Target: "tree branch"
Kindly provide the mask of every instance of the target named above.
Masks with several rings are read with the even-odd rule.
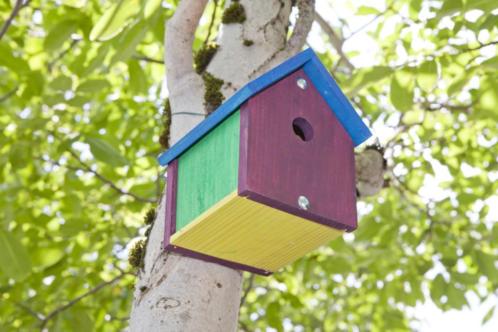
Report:
[[[343,51],[343,46],[344,40],[339,37],[330,25],[319,13],[315,13],[315,20],[320,26],[323,31],[328,37],[330,41],[340,57],[340,61],[342,60],[351,72],[354,68],[354,67],[346,56]]]
[[[208,0],[185,0],[180,2],[173,16],[167,22],[167,32],[165,38],[165,50],[170,50],[165,53],[165,62],[168,71],[167,78],[170,94],[175,94],[179,82],[183,81],[185,77],[191,76],[196,74],[193,68],[193,61],[192,46],[194,39],[194,34]]]
[[[148,62],[158,64],[164,65],[164,61],[162,60],[152,58],[147,56],[139,55],[133,55],[132,58],[136,59],[136,60]]]
[[[475,51],[475,50],[479,50],[488,46],[494,45],[498,44],[498,40],[490,42],[487,43],[484,43],[476,47],[472,48],[467,48],[463,50],[464,52]]]
[[[68,151],[78,162],[84,169],[86,171],[93,174],[100,180],[106,184],[111,188],[120,194],[126,196],[132,197],[138,201],[149,203],[154,203],[156,200],[144,198],[136,195],[130,192],[124,190],[115,185],[113,182],[102,175],[98,172],[92,169],[89,165],[82,161],[76,153],[72,150],[68,148]]]
[[[246,288],[244,290],[242,297],[241,296],[240,307],[242,307],[243,306],[249,293],[253,286],[254,282],[255,275],[253,274],[251,274],[251,275],[249,278],[248,284]]]
[[[193,56],[192,47],[195,36],[195,32],[208,0],[183,0],[179,4],[174,14],[167,22],[165,41],[165,50],[164,61],[167,71],[166,79],[169,92],[169,98],[172,110],[172,122],[170,126],[170,146],[176,142],[195,126],[203,117],[184,115],[174,118],[175,112],[185,112],[196,110],[200,114],[204,113],[203,95],[204,93],[204,83],[200,76],[194,71],[193,64]]]
[[[293,55],[301,50],[306,41],[309,32],[312,26],[314,20],[315,14],[315,0],[297,0],[298,16],[293,32],[288,41],[286,46],[285,51],[289,56]]]
[[[0,41],[6,33],[15,18],[18,14],[21,9],[29,4],[30,0],[27,0],[23,5],[23,0],[16,0],[16,2],[13,9],[11,13],[0,30]]]
[[[10,91],[5,94],[6,95],[0,96],[0,103],[5,101],[15,94],[19,88],[17,85],[16,87],[15,87]]]
[[[214,4],[214,8],[211,16],[210,23],[209,25],[207,34],[203,44],[204,44],[205,47],[207,45],[209,41],[216,16],[216,14],[218,6],[218,0],[213,0]]]
[[[56,316],[62,312],[68,309],[76,304],[83,299],[91,295],[96,293],[105,287],[112,284],[121,279],[128,274],[131,274],[128,272],[121,272],[119,275],[109,281],[103,282],[95,287],[86,292],[63,305],[53,310],[45,316],[45,318],[41,321],[40,328],[42,330],[45,328],[48,321]]]
[[[82,168],[64,164],[62,164],[56,160],[40,158],[40,160],[51,163],[60,167],[64,167],[71,170],[76,171],[81,171],[93,174],[97,178],[101,181],[106,184],[115,191],[121,195],[125,196],[129,196],[141,202],[148,203],[154,203],[155,200],[142,197],[136,195],[130,192],[124,190],[120,188],[110,180],[108,179],[98,172],[94,170],[87,164],[81,160],[77,154],[73,151],[69,149],[68,151],[74,159],[76,159],[78,163],[82,166]]]

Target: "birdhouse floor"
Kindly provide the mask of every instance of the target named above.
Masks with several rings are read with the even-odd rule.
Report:
[[[237,192],[233,192],[202,214],[171,237],[170,245],[224,260],[252,267],[269,272],[273,272],[320,246],[327,243],[341,235],[343,231],[322,225],[290,214],[237,195]]]

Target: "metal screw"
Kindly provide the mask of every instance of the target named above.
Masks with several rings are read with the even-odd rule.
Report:
[[[296,82],[299,88],[302,88],[300,89],[304,90],[306,89],[308,85],[306,80],[302,78],[298,78]]]
[[[298,200],[298,204],[300,208],[304,210],[308,210],[310,205],[310,203],[306,196],[299,196]]]

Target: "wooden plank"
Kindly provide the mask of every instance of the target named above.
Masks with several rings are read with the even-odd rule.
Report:
[[[177,158],[210,131],[239,108],[245,101],[297,70],[304,67],[306,72],[315,85],[319,88],[320,92],[333,111],[337,113],[341,122],[351,136],[356,147],[372,135],[364,124],[345,95],[342,92],[321,62],[310,47],[252,81],[238,91],[207,118],[193,129],[172,147],[158,157],[159,163],[164,166],[173,160]]]
[[[239,147],[240,127],[240,112],[235,112],[179,158],[178,167],[178,185],[176,219],[176,227],[177,231],[182,228],[221,199],[237,188],[238,180]]]
[[[241,109],[241,150],[239,176],[239,194],[260,202],[319,223],[350,231],[355,229],[357,224],[355,178],[355,170],[353,144],[351,139],[303,70],[299,70],[252,98]],[[294,132],[293,123],[297,119],[301,119],[312,128],[312,139],[304,141]],[[300,196],[304,196],[311,202],[307,211],[300,208],[297,201]],[[309,86],[304,90],[299,88],[295,82],[300,78],[307,80]]]
[[[164,235],[163,246],[165,249],[169,244],[171,235],[175,233],[176,229],[176,202],[177,188],[178,166],[178,160],[175,160],[168,165],[167,176],[166,199],[165,229]]]
[[[261,270],[273,272],[290,263],[318,247],[340,236],[344,232],[315,223],[239,196],[234,192],[227,196],[191,223],[173,235],[170,242],[174,246],[224,260],[253,267]]]

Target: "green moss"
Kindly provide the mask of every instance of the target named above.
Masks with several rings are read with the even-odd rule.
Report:
[[[221,88],[225,82],[218,78],[207,72],[202,75],[205,86],[204,103],[206,107],[208,115],[209,114],[214,111],[217,107],[221,105],[224,99],[224,97],[221,92]]]
[[[163,130],[159,138],[159,142],[161,146],[165,149],[169,148],[170,129],[171,121],[171,108],[169,100],[167,98],[164,104],[164,108],[162,113],[163,121]]]
[[[223,13],[222,20],[223,24],[242,23],[246,20],[246,15],[244,7],[237,1],[234,0],[228,8],[227,7]]]
[[[244,39],[243,44],[243,45],[248,47],[253,45],[254,43],[254,41],[246,39]]]
[[[214,56],[217,51],[219,47],[219,45],[214,44],[210,44],[203,47],[195,54],[194,59],[194,65],[197,73],[200,74],[204,72]]]
[[[144,222],[146,225],[150,225],[153,223],[156,216],[156,211],[153,207],[146,212],[146,213],[144,217]]]
[[[146,244],[146,240],[142,239],[134,243],[134,244],[130,250],[129,254],[128,259],[130,265],[136,268],[142,268],[144,263],[145,252]]]

